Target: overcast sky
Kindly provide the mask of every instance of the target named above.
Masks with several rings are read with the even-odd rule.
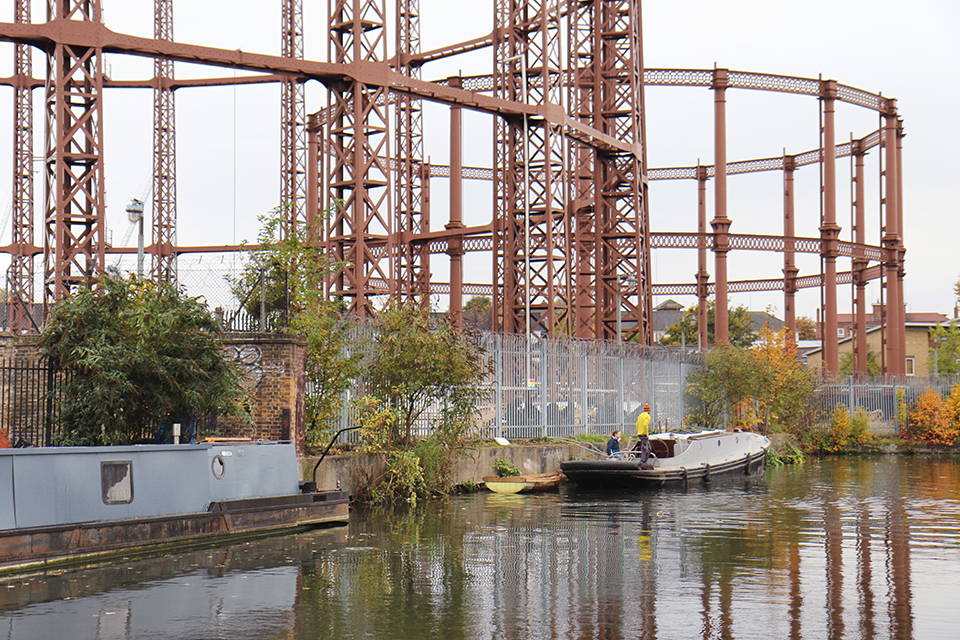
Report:
[[[960,147],[960,133],[948,114],[960,103],[960,4],[954,0],[806,0],[792,3],[763,0],[687,0],[683,2],[647,1],[643,6],[645,64],[649,68],[723,68],[827,79],[896,98],[907,136],[903,143],[906,267],[905,298],[909,311],[938,311],[952,315],[955,298],[952,289],[960,274],[955,245],[960,233],[951,159]],[[279,194],[279,87],[272,86],[180,90],[177,94],[178,160],[178,239],[181,244],[229,244],[256,237],[258,215],[277,205]],[[152,92],[148,90],[110,90],[104,104],[108,223],[117,246],[130,231],[124,208],[131,198],[150,197]],[[727,94],[728,161],[801,153],[818,146],[818,102],[810,97],[730,89]],[[651,87],[646,90],[649,164],[654,167],[713,164],[712,93],[706,89]],[[174,3],[175,39],[184,42],[273,54],[279,53],[280,2],[191,0]],[[782,230],[781,175],[774,173],[730,177],[728,206],[733,232],[779,234]],[[422,48],[426,50],[489,33],[493,23],[493,0],[421,0]],[[696,230],[696,183],[653,182],[649,193],[652,231]],[[0,245],[10,241],[12,91],[4,87],[0,103],[0,169]],[[106,25],[115,31],[151,37],[153,0],[104,0]],[[797,172],[797,234],[819,236],[819,171],[812,165]],[[492,118],[476,114],[465,115],[465,164],[490,166],[492,155]],[[777,253],[735,252],[730,254],[730,280],[781,277],[782,257]],[[653,277],[656,283],[692,282],[696,268],[696,251],[654,251]],[[306,57],[326,61],[326,2],[305,2]],[[490,50],[425,66],[423,79],[491,72]],[[840,103],[837,113],[837,142],[865,136],[880,124],[876,113]],[[426,154],[436,163],[448,163],[447,108],[427,105]],[[489,222],[490,183],[469,182],[466,187],[465,214],[468,224]],[[109,73],[116,78],[148,78],[153,74],[150,60],[108,55]],[[867,160],[868,242],[877,245],[877,150]],[[849,161],[838,160],[838,222],[849,239]],[[732,303],[783,314],[782,294],[758,293],[732,295]],[[447,213],[447,184],[434,179],[432,195],[434,227],[443,226]],[[466,281],[491,282],[489,259],[472,256]],[[214,77],[234,74],[230,71],[177,64],[177,77]],[[820,295],[816,289],[799,293],[798,314],[815,317]],[[307,84],[308,112],[325,105],[325,90],[317,83]],[[42,96],[36,91],[36,156],[42,155]],[[11,74],[12,45],[1,45],[0,74]],[[798,260],[802,275],[817,272],[820,261],[815,257]],[[841,312],[850,309],[850,287],[841,288],[839,299]],[[436,278],[446,280],[446,262],[434,258]],[[35,2],[33,21],[43,21],[45,3]],[[38,203],[42,203],[41,164],[36,163]],[[203,264],[219,277],[220,256]],[[13,2],[8,1],[0,20],[12,21]],[[37,54],[33,75],[43,75],[43,58]],[[875,283],[868,290],[872,302],[880,295]],[[696,303],[694,298],[678,298],[685,305]]]

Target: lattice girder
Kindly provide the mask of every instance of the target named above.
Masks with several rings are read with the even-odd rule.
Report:
[[[11,216],[12,230],[11,240],[12,244],[11,261],[5,285],[9,288],[9,328],[12,333],[17,334],[30,329],[32,323],[29,314],[34,298],[34,228],[33,203],[34,197],[33,162],[33,113],[32,94],[30,86],[22,82],[14,87],[14,111],[13,118],[14,142],[13,191]],[[14,50],[14,74],[21,79],[32,78],[32,48],[24,44],[16,44]],[[30,24],[30,0],[17,0],[15,6],[15,22],[23,24]]]
[[[175,94],[169,83],[174,77],[174,65],[172,61],[158,58],[154,60],[154,74],[156,85],[154,92],[153,148],[154,154],[152,201],[153,216],[152,227],[154,250],[152,261],[151,274],[154,279],[172,282],[176,280],[176,255],[173,250],[177,243],[176,238],[177,213],[176,208],[176,144],[175,121]],[[155,0],[155,20],[154,27],[155,39],[173,41],[173,0]]]
[[[72,287],[97,275],[104,267],[104,202],[102,130],[102,53],[101,49],[56,44],[48,56],[46,99],[47,138],[45,157],[45,186],[46,192],[44,274],[45,300],[59,300],[66,296]],[[57,0],[47,5],[50,18],[74,19],[96,22],[101,20],[100,1],[74,2]]]
[[[306,196],[306,118],[304,88],[302,83],[292,78],[281,82],[281,186],[280,201],[287,209],[287,216],[291,225],[305,222]],[[281,49],[283,57],[303,60],[303,17],[302,0],[282,0],[281,26],[282,30]]]

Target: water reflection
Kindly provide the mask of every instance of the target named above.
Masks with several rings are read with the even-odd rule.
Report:
[[[436,501],[412,510],[355,509],[348,527],[273,538],[0,584],[0,637],[17,638],[456,638],[910,638],[960,637],[960,621],[953,601],[960,590],[960,466],[955,459],[880,458],[864,460],[824,460],[798,468],[771,470],[765,479],[734,484],[629,494],[599,494],[568,489],[553,495],[509,496],[486,494]]]

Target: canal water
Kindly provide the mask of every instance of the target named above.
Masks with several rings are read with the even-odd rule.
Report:
[[[145,639],[380,638],[384,639],[535,638],[881,638],[960,639],[960,459],[953,457],[889,457],[828,459],[768,471],[764,478],[630,494],[582,492],[566,486],[558,493],[515,497],[484,493],[430,501],[414,509],[354,509],[348,526],[119,562],[110,565],[0,581],[0,639]]]

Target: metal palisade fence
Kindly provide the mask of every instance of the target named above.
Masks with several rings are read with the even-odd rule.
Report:
[[[568,437],[580,434],[608,434],[615,429],[623,430],[625,436],[635,434],[635,422],[644,404],[651,404],[652,430],[679,430],[693,400],[684,394],[687,376],[699,366],[701,355],[697,350],[672,347],[651,347],[602,341],[559,339],[485,332],[477,338],[489,373],[483,384],[485,399],[478,408],[478,424],[481,436],[515,438]],[[362,378],[346,395],[338,429],[357,426],[359,418],[349,400],[363,394]],[[375,337],[371,325],[358,325],[352,329],[351,346],[371,356]],[[428,435],[442,408],[438,404],[424,412],[416,428],[418,435]],[[357,432],[351,432],[347,439],[357,439]]]
[[[898,424],[898,395],[907,407],[912,407],[926,390],[932,389],[945,399],[949,396],[953,387],[960,383],[960,375],[944,375],[926,378],[911,376],[888,376],[866,378],[851,376],[841,377],[831,380],[822,380],[817,384],[810,412],[813,419],[808,421],[808,427],[828,428],[830,416],[839,404],[852,414],[860,407],[870,415],[871,431],[876,434],[895,434],[906,425]]]
[[[552,339],[488,333],[483,335],[481,345],[493,371],[486,383],[488,403],[480,410],[482,435],[512,438],[565,437],[581,434],[608,434],[615,429],[623,430],[625,436],[635,434],[635,423],[645,403],[651,405],[652,428],[659,431],[680,430],[691,400],[684,395],[686,377],[699,366],[700,352],[669,347],[650,347],[601,341]]]

